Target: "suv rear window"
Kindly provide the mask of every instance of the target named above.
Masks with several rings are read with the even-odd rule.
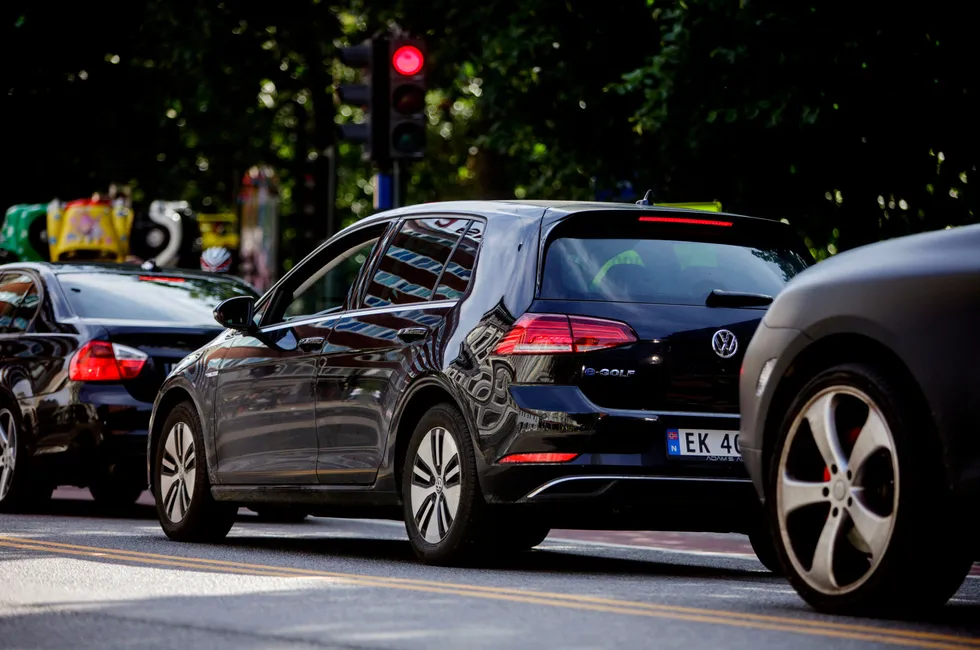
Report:
[[[707,297],[714,290],[751,293],[775,296],[791,278],[811,264],[777,224],[754,225],[737,229],[714,226],[681,226],[656,223],[638,223],[633,218],[625,226],[604,223],[602,227],[582,228],[581,218],[572,217],[577,223],[556,226],[546,250],[540,298],[569,300],[704,305]]]
[[[243,284],[229,279],[111,273],[80,273],[60,273],[59,280],[72,311],[81,318],[170,322],[185,322],[189,324],[214,324],[213,309],[226,298],[244,295],[257,297],[256,293]]]

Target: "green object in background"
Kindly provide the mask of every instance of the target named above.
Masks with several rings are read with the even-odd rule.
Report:
[[[654,206],[663,207],[680,208],[712,212],[722,212],[722,204],[716,200],[712,202],[698,202],[676,203],[658,203]]]
[[[610,268],[616,265],[623,264],[632,264],[644,266],[643,260],[635,250],[630,249],[622,252],[610,259],[602,266],[593,279],[591,285],[594,290],[603,279]]]
[[[21,204],[12,206],[7,210],[0,235],[0,251],[5,252],[5,257],[15,257],[15,261],[48,261],[46,242],[44,235],[46,227],[47,204]]]

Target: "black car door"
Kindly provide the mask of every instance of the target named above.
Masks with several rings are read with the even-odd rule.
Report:
[[[332,326],[320,367],[317,388],[317,412],[319,447],[318,474],[321,484],[369,484],[374,481],[386,446],[391,415],[410,378],[435,366],[446,317],[464,292],[475,260],[477,234],[483,224],[470,219],[417,218],[402,220],[366,282],[363,299]]]
[[[329,329],[346,302],[353,280],[385,230],[387,224],[375,224],[346,235],[303,262],[286,277],[278,288],[258,306],[256,318],[260,328],[256,335],[238,334],[226,343],[219,366],[215,404],[215,445],[219,480],[226,484],[316,484],[317,448],[315,384],[317,363]]]

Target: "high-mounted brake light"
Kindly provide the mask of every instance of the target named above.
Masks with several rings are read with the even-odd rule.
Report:
[[[103,341],[89,341],[72,356],[69,366],[69,379],[76,381],[117,381],[133,379],[139,375],[148,359],[148,355],[137,349],[122,345]]]
[[[520,453],[509,455],[501,459],[499,463],[561,463],[568,462],[576,458],[580,455],[576,453]]]
[[[167,282],[174,283],[184,283],[187,279],[179,277],[159,276],[154,276],[142,275],[137,277],[141,281]]]
[[[617,321],[572,315],[552,314],[524,314],[499,342],[494,352],[500,355],[531,354],[554,354],[586,352],[615,347],[637,341],[637,336],[628,324]]]
[[[733,222],[725,221],[692,218],[670,217],[661,217],[645,216],[639,217],[639,221],[644,222],[675,223],[673,224],[703,225],[727,227],[733,226]]]

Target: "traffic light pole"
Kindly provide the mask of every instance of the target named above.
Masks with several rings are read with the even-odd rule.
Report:
[[[397,159],[393,164],[392,184],[393,188],[393,207],[401,207],[405,202],[405,198],[404,194],[406,185],[402,165]]]
[[[390,170],[380,170],[375,174],[374,181],[374,208],[379,211],[388,210],[398,206],[396,202],[394,176]]]

